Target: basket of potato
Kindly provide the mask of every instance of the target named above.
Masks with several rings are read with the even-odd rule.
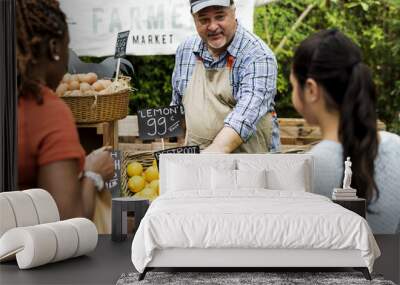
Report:
[[[147,199],[152,201],[159,196],[159,174],[157,164],[154,158],[154,153],[150,151],[146,151],[144,152],[123,152],[123,159],[121,171],[121,183],[123,196],[133,196]]]
[[[56,94],[63,99],[70,108],[77,123],[94,123],[118,120],[128,116],[129,94],[131,90],[129,77],[121,77],[117,80],[99,79],[95,73],[79,74],[70,74],[68,73],[64,75],[63,79],[56,90]]]

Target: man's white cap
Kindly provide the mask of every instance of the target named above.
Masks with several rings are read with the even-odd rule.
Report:
[[[230,5],[230,0],[190,0],[191,10],[193,14],[196,13],[202,9],[203,9],[210,6],[220,6],[229,7]]]

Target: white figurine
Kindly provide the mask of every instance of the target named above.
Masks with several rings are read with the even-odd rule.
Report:
[[[352,200],[357,199],[357,190],[351,187],[352,173],[352,168],[351,170],[352,163],[349,156],[346,160],[344,163],[345,166],[343,184],[343,188],[334,188],[332,195],[332,199],[335,200]]]
[[[343,189],[352,189],[350,185],[351,185],[352,174],[351,165],[352,167],[352,162],[350,161],[350,157],[347,157],[347,160],[344,162],[345,166],[344,176],[343,185]]]

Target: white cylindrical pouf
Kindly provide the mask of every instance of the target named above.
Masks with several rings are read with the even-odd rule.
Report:
[[[97,244],[98,238],[98,233],[96,227],[93,222],[87,219],[83,218],[75,218],[64,221],[73,225],[76,230],[78,234],[79,241],[78,242],[78,248],[74,256],[75,257],[85,254],[95,249]]]
[[[0,253],[4,254],[5,252],[12,253],[16,252],[16,257],[18,265],[20,269],[27,269],[39,266],[51,262],[56,254],[57,243],[55,234],[51,229],[38,225],[35,226],[14,228],[6,232],[0,240]]]
[[[36,209],[30,196],[22,191],[14,191],[10,192],[4,192],[0,194],[9,201],[14,213],[17,227],[22,227],[36,225],[39,223],[38,216]]]
[[[59,261],[73,257],[76,257],[87,253],[95,249],[98,239],[98,234],[94,223],[82,217],[63,221],[26,227],[19,227],[8,230],[0,239],[0,261],[4,261],[12,259],[16,256],[17,261],[20,269],[26,269],[36,267],[47,263]]]
[[[39,224],[55,222],[60,220],[59,213],[56,203],[50,193],[42,189],[31,189],[23,191],[23,192],[29,195],[33,202],[36,209],[37,215],[38,213]]]
[[[78,234],[74,227],[70,223],[66,221],[62,221],[58,222],[51,223],[40,225],[46,227],[52,230],[56,236],[57,244],[57,248],[55,256],[51,262],[55,262],[59,261],[73,257],[77,250],[78,246]]]
[[[8,199],[4,197],[0,194],[0,238],[6,232],[10,229],[17,227],[16,223],[15,216],[12,208]]]

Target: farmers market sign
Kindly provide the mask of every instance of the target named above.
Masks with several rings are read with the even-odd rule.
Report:
[[[114,54],[117,34],[123,31],[130,30],[126,54],[131,55],[151,55],[174,54],[178,45],[186,38],[196,33],[192,17],[190,11],[189,0],[155,0],[149,1],[131,0],[60,0],[62,10],[67,14],[71,40],[70,47],[80,56],[110,56]],[[237,18],[248,30],[252,31],[253,21],[254,0],[236,0]]]

